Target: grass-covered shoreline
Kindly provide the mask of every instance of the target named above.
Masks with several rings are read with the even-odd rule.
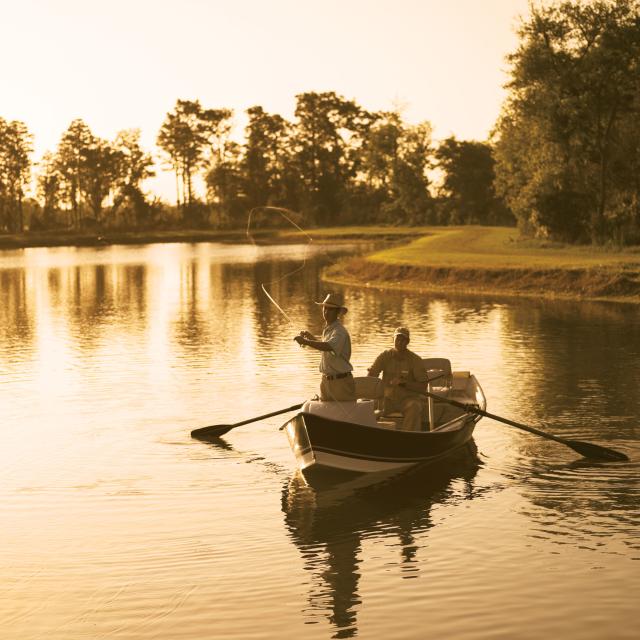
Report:
[[[604,300],[640,303],[640,247],[621,250],[609,250],[582,246],[578,247],[540,241],[522,240],[515,228],[466,226],[462,227],[425,227],[414,230],[414,241],[365,256],[343,259],[324,271],[323,278],[331,282],[384,289],[539,297],[580,300]]]

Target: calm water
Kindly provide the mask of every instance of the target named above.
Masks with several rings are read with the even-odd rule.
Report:
[[[640,311],[637,307],[394,294],[346,287],[356,372],[362,374],[379,351],[390,346],[392,329],[400,323],[412,327],[412,348],[424,356],[449,356],[455,369],[473,371],[483,385],[491,412],[627,452],[631,463],[585,463],[566,447],[484,419],[475,431],[480,460],[462,459],[438,475],[354,491],[315,491],[302,484],[280,426],[286,415],[236,429],[215,445],[191,440],[190,428],[245,419],[298,403],[317,392],[317,353],[297,347],[291,338],[300,328],[321,329],[318,301],[326,293],[317,270],[332,257],[321,247],[296,274],[306,247],[254,247],[204,243],[82,249],[34,249],[0,253],[0,636],[4,639],[74,639],[327,638],[637,638],[640,633],[640,427]],[[263,282],[291,321],[286,320],[259,288]]]

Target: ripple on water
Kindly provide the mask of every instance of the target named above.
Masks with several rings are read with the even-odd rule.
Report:
[[[317,277],[326,259],[310,260],[298,277],[281,279],[309,257],[305,246],[268,248],[175,243],[155,246],[21,252],[0,260],[0,403],[3,413],[0,471],[3,525],[0,530],[0,617],[7,640],[100,638],[307,638],[313,640],[336,636],[415,638],[418,634],[460,638],[624,637],[638,613],[638,437],[635,418],[640,412],[637,315],[626,307],[487,300],[345,288],[356,373],[363,374],[400,324],[411,327],[412,349],[425,356],[449,356],[456,370],[472,370],[482,383],[492,412],[554,433],[622,449],[634,460],[627,464],[584,464],[566,447],[484,419],[475,430],[483,464],[431,478],[344,492],[313,490],[298,481],[286,439],[278,430],[286,415],[237,428],[215,444],[191,440],[189,430],[209,424],[232,423],[298,403],[318,391],[318,353],[297,347],[291,337],[301,329],[322,330],[316,301],[331,287]],[[261,292],[263,282],[288,315],[290,323]]]

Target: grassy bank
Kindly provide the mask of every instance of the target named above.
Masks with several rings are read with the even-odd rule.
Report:
[[[340,283],[405,290],[537,296],[559,298],[640,302],[640,247],[620,251],[568,246],[561,244],[522,240],[514,228],[472,227],[437,227],[416,229],[413,234],[421,236],[406,244],[390,248],[362,258],[344,259],[326,270],[324,276],[326,280]]]

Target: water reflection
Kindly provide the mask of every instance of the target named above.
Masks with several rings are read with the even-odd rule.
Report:
[[[529,345],[530,357],[518,359],[518,371],[513,371],[514,378],[524,369],[534,400],[538,419],[553,421],[553,427],[562,429],[565,435],[610,442],[637,436],[637,422],[627,419],[637,413],[640,372],[633,364],[640,355],[640,326],[637,321],[639,311],[635,306],[619,304],[571,303],[518,301],[510,305],[510,312],[504,316],[503,334],[507,337],[511,349],[519,349],[524,342]]]
[[[579,633],[588,638],[609,637],[619,629],[605,621],[635,616],[637,579],[640,532],[638,510],[640,307],[386,292],[321,283],[320,270],[331,258],[323,247],[294,277],[284,277],[309,257],[307,247],[247,247],[206,243],[0,252],[0,405],[3,411],[0,451],[0,497],[7,526],[0,527],[1,569],[16,597],[0,599],[0,619],[13,621],[10,637],[27,638],[57,628],[61,637],[124,637],[120,620],[149,621],[147,637],[208,637],[210,623],[236,630],[235,637],[327,636],[319,625],[302,627],[300,609],[306,622],[330,621],[335,634],[352,635],[370,623],[381,637],[413,637],[417,622],[428,618],[432,633],[445,636],[558,637]],[[488,462],[476,478],[474,469],[458,471],[439,480],[336,492],[309,488],[290,476],[295,465],[276,418],[230,432],[225,444],[202,444],[187,437],[191,428],[212,423],[232,423],[303,401],[318,389],[318,354],[296,348],[290,337],[303,326],[318,331],[323,324],[315,302],[331,289],[346,293],[355,372],[362,374],[381,350],[390,346],[394,326],[409,325],[412,349],[423,356],[449,356],[454,368],[474,371],[484,388],[491,412],[567,437],[596,442],[628,453],[631,464],[583,465],[569,448],[483,419],[474,433]],[[119,592],[123,583],[128,592],[98,619],[90,604]],[[173,598],[188,584],[199,586],[182,609]],[[291,319],[287,320],[261,291],[263,282]],[[595,613],[576,627],[576,605]],[[197,549],[207,539],[213,565]],[[463,598],[468,615],[451,618]],[[407,609],[407,597],[422,602],[419,609]],[[441,508],[474,497],[461,508]],[[480,504],[481,482],[490,496]],[[551,608],[557,616],[538,626]],[[300,600],[299,581],[310,585]],[[469,563],[465,549],[473,549],[475,563]],[[606,564],[606,577],[592,569]]]
[[[532,467],[523,486],[523,494],[527,499],[522,509],[531,523],[536,535],[559,545],[578,545],[582,548],[627,556],[627,550],[640,551],[640,483],[638,471],[640,466],[637,462],[627,463],[601,463],[585,460],[576,460],[568,464],[538,465]]]
[[[423,534],[434,526],[431,516],[432,506],[472,499],[485,490],[474,487],[474,479],[480,464],[473,440],[470,446],[449,462],[373,484],[366,477],[328,487],[309,487],[299,472],[289,479],[282,488],[282,507],[290,537],[302,556],[305,569],[311,573],[308,610],[303,612],[307,623],[316,623],[318,616],[325,617],[333,627],[335,638],[354,637],[358,633],[357,614],[362,602],[358,591],[363,559],[362,546],[364,540],[377,541],[391,538],[397,540],[399,552],[396,562],[403,578],[416,578],[426,560],[421,554],[426,552]]]
[[[2,353],[9,356],[13,345],[21,345],[28,351],[33,345],[35,326],[34,319],[27,302],[29,285],[26,272],[22,269],[11,269],[7,270],[0,270],[0,348],[3,348]]]

